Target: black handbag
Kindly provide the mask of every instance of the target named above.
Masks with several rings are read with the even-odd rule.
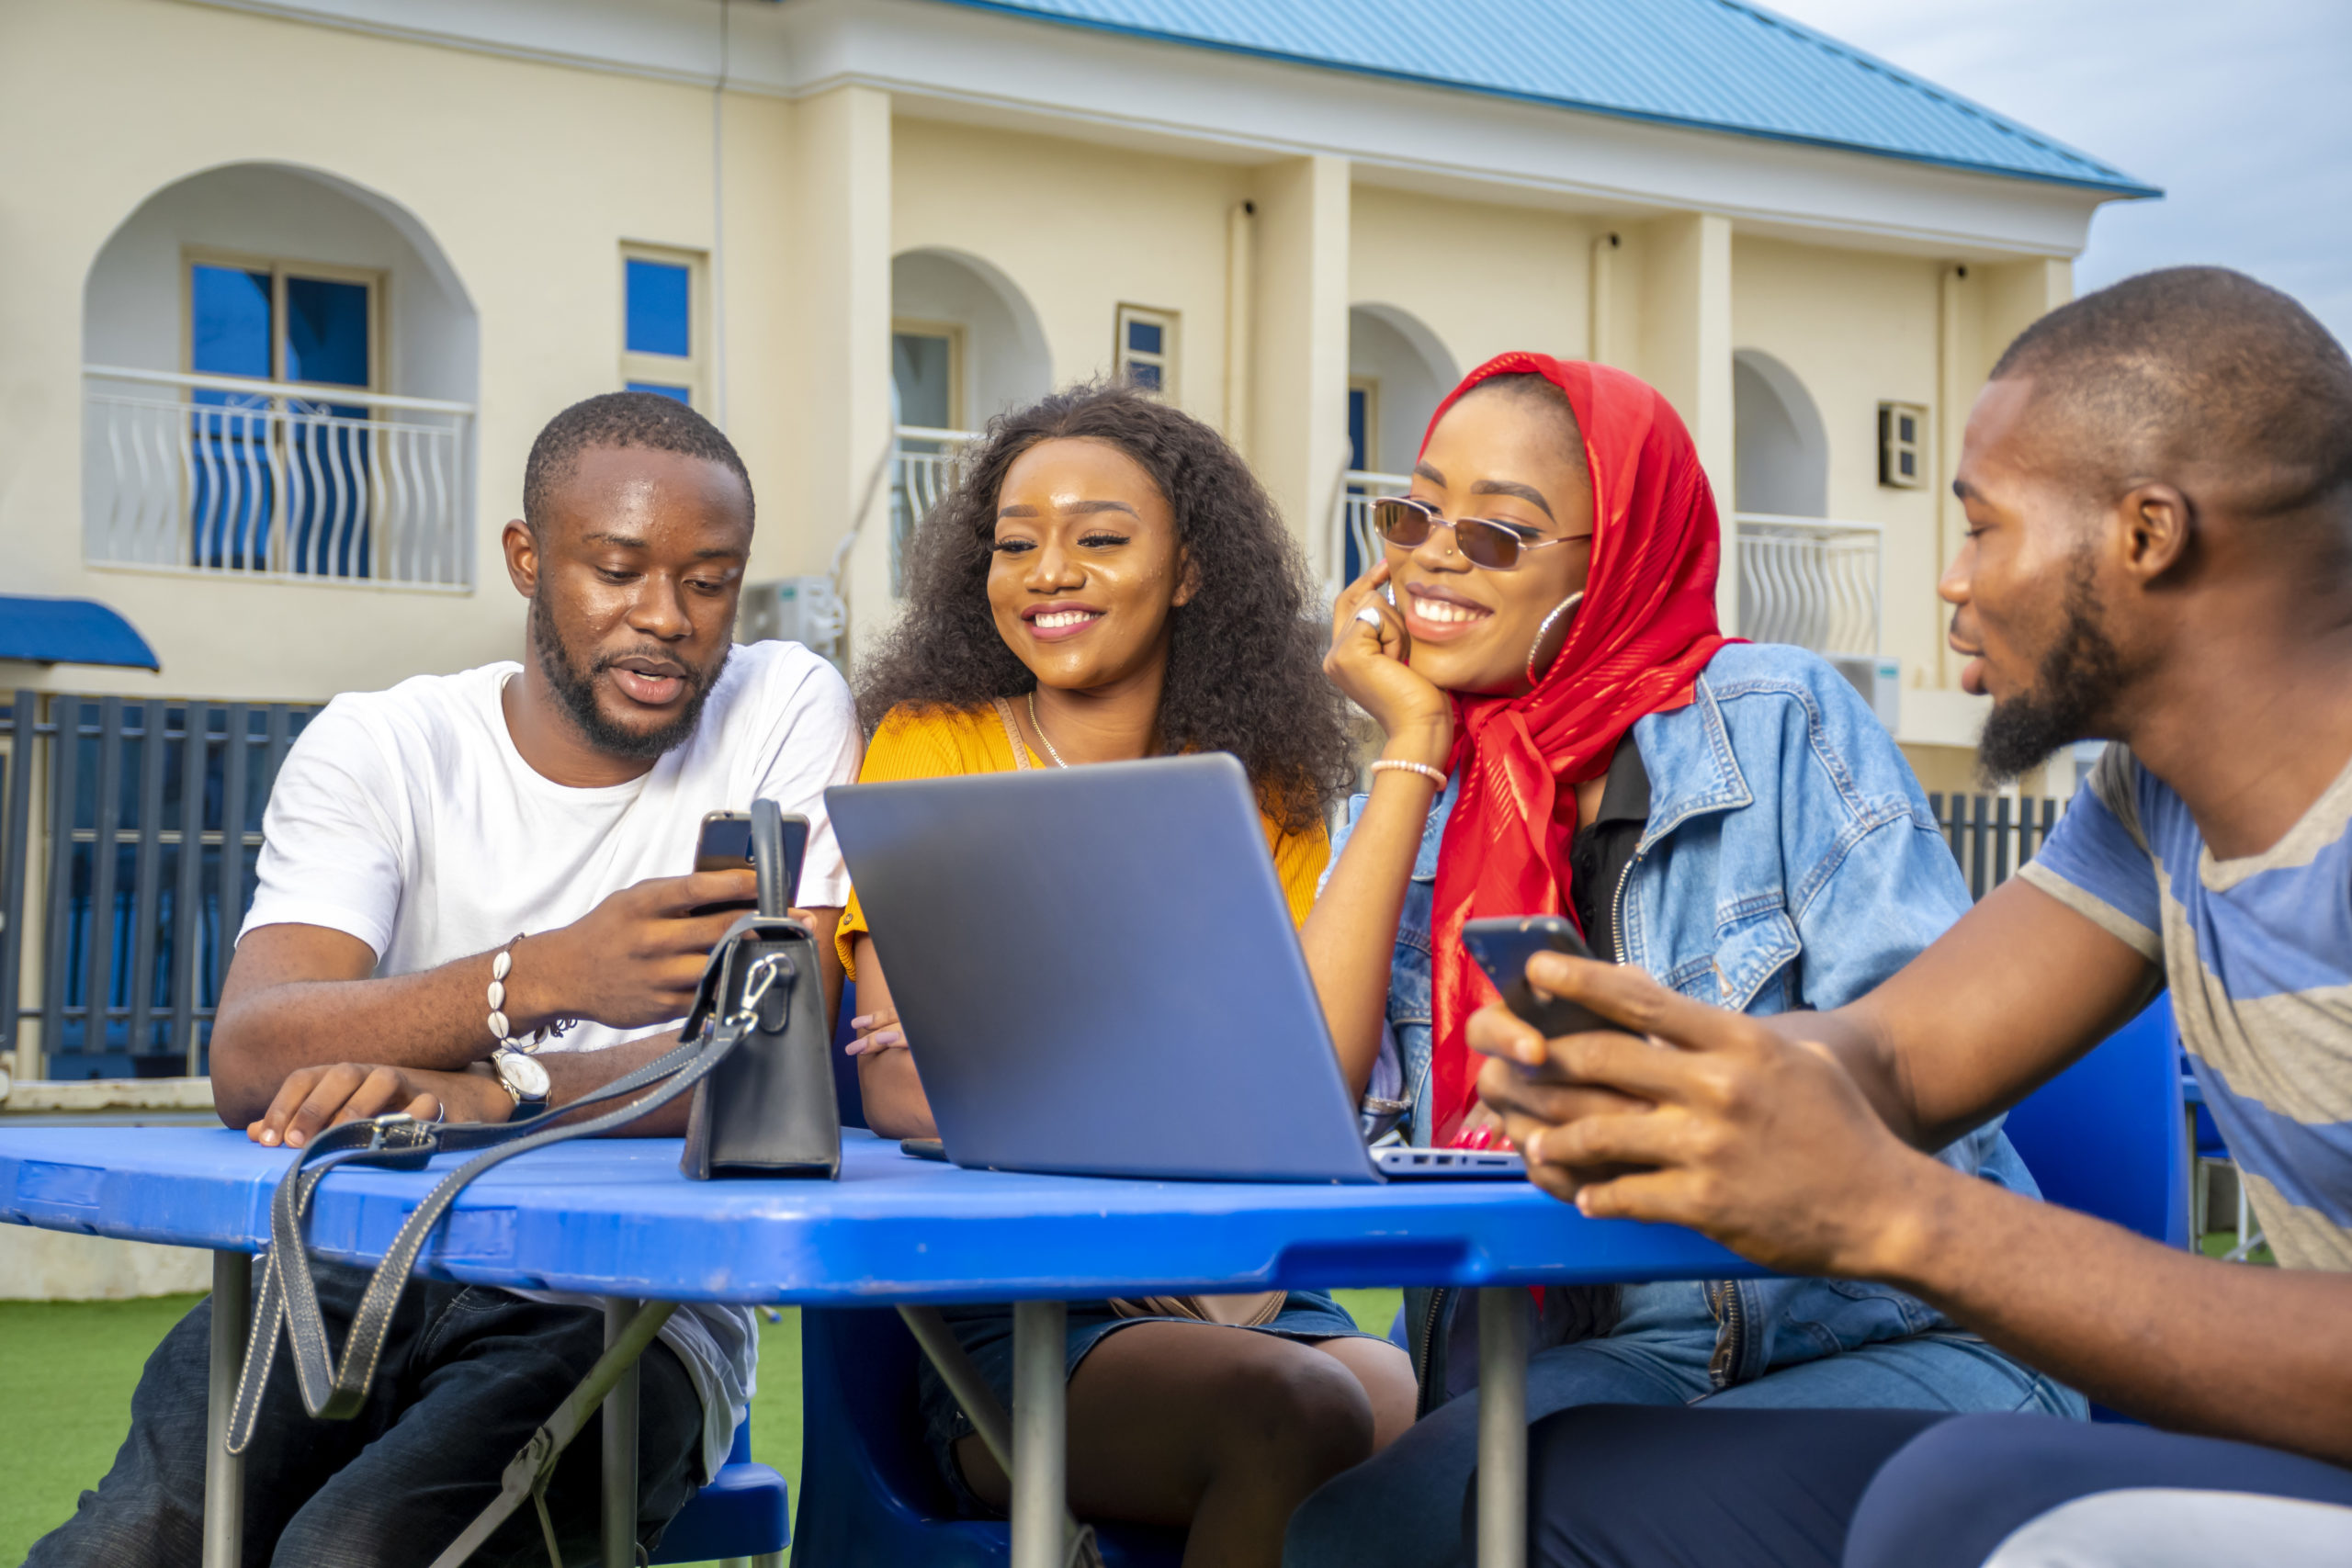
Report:
[[[400,1112],[341,1124],[313,1137],[282,1178],[272,1199],[271,1233],[226,1447],[241,1454],[250,1442],[281,1328],[288,1338],[304,1406],[314,1418],[348,1419],[362,1410],[395,1308],[429,1235],[466,1186],[487,1169],[530,1149],[615,1131],[691,1091],[695,1095],[682,1167],[689,1177],[748,1174],[838,1176],[841,1133],[830,1072],[821,977],[814,939],[806,927],[785,915],[781,813],[775,801],[753,802],[753,858],[760,882],[761,909],[738,920],[712,951],[679,1044],[656,1060],[560,1109],[560,1122],[425,1123]],[[341,1164],[418,1170],[436,1153],[484,1150],[442,1179],[402,1224],[364,1293],[339,1358],[331,1353],[307,1257],[306,1215],[319,1181]]]
[[[740,919],[715,950],[682,1035],[695,1039],[714,1012],[741,1013],[750,976],[768,967],[778,976],[763,986],[741,1040],[695,1089],[680,1169],[692,1179],[745,1176],[839,1176],[841,1128],[832,1075],[818,947],[810,931],[784,913],[782,818],[774,802],[759,801],[752,810],[753,861],[760,878],[760,913]]]

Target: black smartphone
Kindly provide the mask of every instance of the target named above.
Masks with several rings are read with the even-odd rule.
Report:
[[[752,868],[751,847],[752,821],[748,813],[717,811],[707,814],[701,823],[694,864],[695,871],[748,870]],[[808,818],[798,815],[785,815],[782,818],[786,867],[786,906],[794,905],[809,831]],[[693,916],[754,909],[755,899],[704,905],[690,911]]]
[[[1526,963],[1536,953],[1549,951],[1589,959],[1594,956],[1570,920],[1556,915],[1475,919],[1464,923],[1462,937],[1464,948],[1490,979],[1510,1010],[1549,1038],[1587,1032],[1623,1032],[1622,1028],[1577,1001],[1538,993],[1526,979]]]

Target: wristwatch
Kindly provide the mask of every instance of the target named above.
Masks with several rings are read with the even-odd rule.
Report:
[[[509,1121],[521,1120],[538,1115],[547,1110],[551,1080],[544,1066],[528,1054],[511,1045],[501,1044],[489,1058],[489,1066],[494,1077],[514,1100],[514,1111]]]

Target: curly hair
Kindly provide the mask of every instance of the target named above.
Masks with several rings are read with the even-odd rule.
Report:
[[[1208,426],[1124,384],[1089,382],[991,420],[983,440],[967,452],[956,482],[918,527],[906,564],[906,609],[858,671],[858,713],[869,734],[892,709],[961,710],[1030,692],[1037,682],[996,629],[987,592],[999,495],[1011,465],[1044,440],[1083,438],[1107,442],[1141,465],[1169,502],[1195,586],[1189,603],[1171,611],[1168,670],[1159,712],[1159,740],[1168,753],[1227,751],[1244,763],[1264,809],[1286,832],[1310,831],[1352,784],[1353,771],[1341,697],[1322,674],[1320,637],[1306,563],[1264,490],[1234,449]]]

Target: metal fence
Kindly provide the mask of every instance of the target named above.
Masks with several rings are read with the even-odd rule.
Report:
[[[962,451],[979,437],[974,432],[902,425],[896,428],[891,495],[891,591],[894,598],[904,596],[905,565],[916,528],[953,485]]]
[[[1372,503],[1380,497],[1405,494],[1410,488],[1411,477],[1351,469],[1344,476],[1340,492],[1337,498],[1326,550],[1333,578],[1326,587],[1332,597],[1383,557],[1385,547],[1373,525]]]
[[[24,1076],[64,1078],[175,1077],[205,1073],[212,1019],[239,926],[253,895],[265,806],[288,747],[317,710],[312,706],[17,693],[0,714],[0,1056]],[[2030,858],[2056,824],[2063,802],[2002,795],[1934,794],[1929,804],[1974,897],[1981,897]]]
[[[96,697],[18,691],[0,716],[7,753],[0,772],[0,1051],[26,1076],[64,1078],[173,1077],[205,1073],[211,1021],[238,926],[252,897],[264,807],[287,748],[317,709],[305,705]]]
[[[1882,635],[1883,577],[1880,525],[1740,513],[1736,519],[1739,631],[1755,641],[1790,643],[1828,654],[1874,655],[1883,651]]]
[[[420,586],[464,587],[471,577],[472,548],[466,503],[467,435],[474,410],[464,403],[247,379],[89,366],[85,369],[85,547],[91,560],[209,572],[357,579]]]
[[[1929,794],[1930,808],[1967,880],[1973,897],[1980,899],[2026,863],[2050,836],[2066,804],[2056,798],[1956,794],[1950,795]]]

